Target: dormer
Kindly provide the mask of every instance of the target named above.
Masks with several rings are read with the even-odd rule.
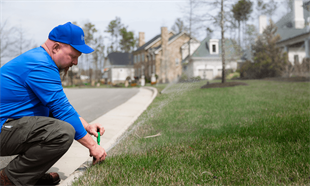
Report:
[[[219,54],[219,40],[217,39],[210,39],[209,42],[209,48],[210,54]]]

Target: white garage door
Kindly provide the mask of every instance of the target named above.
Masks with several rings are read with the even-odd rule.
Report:
[[[218,73],[217,76],[222,77],[222,69],[218,69]]]
[[[197,70],[199,71],[199,76],[203,79],[210,79],[208,80],[213,79],[213,70],[211,69],[201,69]]]

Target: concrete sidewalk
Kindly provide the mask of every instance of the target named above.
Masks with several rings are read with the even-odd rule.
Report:
[[[98,123],[102,124],[105,128],[105,134],[101,138],[101,146],[107,151],[115,144],[117,139],[127,130],[130,125],[134,123],[137,118],[142,114],[157,95],[157,89],[150,87],[146,87],[144,88],[140,88],[138,93],[126,102],[93,121],[90,123]],[[83,146],[76,141],[74,141],[72,145],[68,151],[48,172],[58,172],[62,180],[58,185],[64,186],[71,185],[72,181],[79,177],[83,172],[85,170],[90,166],[92,161],[92,157],[89,157],[89,153],[88,149]],[[92,138],[96,141],[95,137]]]

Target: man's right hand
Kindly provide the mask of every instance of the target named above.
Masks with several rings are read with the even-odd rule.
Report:
[[[106,156],[107,156],[107,153],[106,153],[104,148],[96,144],[94,148],[89,149],[90,153],[90,157],[91,156],[94,158],[93,165],[100,162],[104,161]]]
[[[84,146],[88,148],[90,153],[90,156],[92,156],[97,160],[92,163],[95,164],[104,160],[107,155],[107,154],[104,149],[104,148],[100,146],[94,141],[90,135],[90,134],[87,133],[84,137],[78,140],[76,140]]]

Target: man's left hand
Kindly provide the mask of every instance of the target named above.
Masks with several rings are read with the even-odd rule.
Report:
[[[105,131],[104,127],[102,126],[98,123],[93,123],[95,124],[89,124],[86,129],[86,131],[90,134],[96,136],[94,137],[98,137],[98,135],[97,131],[99,131],[101,136],[102,135],[103,135]]]

